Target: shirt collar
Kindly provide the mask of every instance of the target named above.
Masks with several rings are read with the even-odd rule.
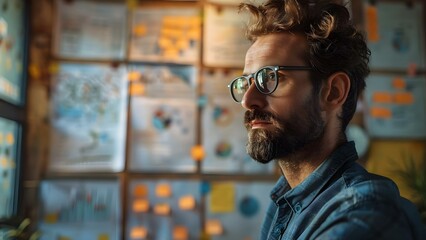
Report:
[[[325,184],[327,184],[329,181],[344,164],[348,162],[357,160],[358,156],[356,151],[354,142],[350,141],[343,144],[334,151],[324,162],[301,183],[292,190],[284,176],[281,176],[277,183],[271,192],[271,198],[277,205],[284,204],[283,200],[288,203],[294,212],[298,212],[301,211],[308,206],[319,193]]]

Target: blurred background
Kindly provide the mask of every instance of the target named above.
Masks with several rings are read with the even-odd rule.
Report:
[[[242,124],[244,112],[242,107],[232,101],[226,84],[242,73],[245,53],[250,44],[244,37],[244,27],[248,16],[238,12],[239,0],[148,1],[140,0],[0,0],[0,239],[6,239],[12,233],[24,239],[81,240],[151,239],[162,240],[209,239],[216,240],[257,239],[269,198],[269,193],[280,174],[275,164],[263,165],[251,159],[245,152],[246,131]],[[401,195],[415,202],[424,218],[426,206],[426,80],[425,19],[426,5],[423,1],[405,0],[340,0],[346,5],[357,28],[365,33],[372,55],[366,90],[359,100],[356,113],[347,130],[348,137],[356,143],[360,163],[370,171],[393,179],[400,189]]]

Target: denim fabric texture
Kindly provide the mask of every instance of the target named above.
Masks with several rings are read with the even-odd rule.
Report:
[[[358,158],[355,147],[354,142],[347,142],[334,151],[329,158],[325,161],[307,178],[292,190],[284,177],[280,178],[271,193],[271,203],[269,207],[262,227],[260,240],[326,239],[364,240],[369,239],[395,239],[402,240],[417,239],[415,240],[426,239],[426,229],[414,204],[400,196],[399,191],[395,183],[387,178],[369,173],[360,165],[355,162]]]

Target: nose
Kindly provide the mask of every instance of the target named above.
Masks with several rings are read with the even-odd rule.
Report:
[[[266,95],[262,94],[256,87],[254,82],[252,82],[247,91],[244,95],[242,99],[241,103],[244,108],[248,110],[259,109],[265,107],[266,103]]]

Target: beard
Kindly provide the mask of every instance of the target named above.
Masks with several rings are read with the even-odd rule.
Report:
[[[318,140],[323,136],[325,123],[322,119],[318,101],[314,100],[314,95],[312,95],[302,106],[299,111],[294,112],[289,119],[285,120],[281,119],[276,115],[269,112],[258,110],[246,111],[244,120],[248,133],[248,142],[246,148],[248,154],[257,161],[265,164],[275,159],[284,158],[296,153],[309,144]],[[264,120],[272,122],[274,129],[251,129],[250,122],[255,119],[258,120]]]

